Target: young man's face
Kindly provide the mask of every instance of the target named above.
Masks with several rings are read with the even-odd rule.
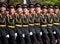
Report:
[[[10,10],[11,13],[15,13],[15,9],[13,8],[11,9]]]
[[[31,11],[34,11],[36,9],[34,8],[30,8]]]
[[[47,9],[43,9],[42,11],[43,13],[47,13]]]
[[[1,11],[6,11],[6,8],[5,7],[1,7]]]
[[[39,13],[42,11],[40,7],[36,7],[36,12]]]
[[[35,8],[30,8],[30,10],[29,10],[31,14],[35,14]]]
[[[57,15],[59,13],[59,9],[56,9],[54,10]]]
[[[54,13],[54,9],[49,9],[49,13],[51,14]]]
[[[29,8],[23,8],[23,10],[27,10]]]
[[[28,8],[24,8],[23,11],[26,16],[29,12]]]
[[[40,7],[36,7],[37,10],[42,8],[40,8]]]
[[[18,8],[17,11],[18,12],[23,12],[22,8]]]

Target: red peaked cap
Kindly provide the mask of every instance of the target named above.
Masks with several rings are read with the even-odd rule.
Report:
[[[35,6],[36,7],[40,7],[42,5],[40,3],[36,3]]]
[[[17,8],[22,8],[22,5],[21,4],[17,4],[16,7]]]
[[[10,8],[9,9],[15,8],[14,9],[16,8],[12,5],[8,7]]]
[[[6,4],[2,4],[2,7],[6,7]]]
[[[34,4],[29,4],[29,8],[34,8]]]
[[[59,9],[59,6],[57,5],[54,6],[55,9]]]
[[[41,7],[47,9],[49,7],[47,5],[43,5],[43,7]]]
[[[22,7],[24,8],[28,8],[28,5],[27,4],[23,4]]]

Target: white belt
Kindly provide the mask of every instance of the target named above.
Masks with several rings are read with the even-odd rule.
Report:
[[[40,26],[40,23],[36,23],[34,24]]]
[[[7,26],[10,28],[15,28],[15,26]]]
[[[53,26],[53,24],[48,24],[48,26]]]
[[[20,25],[16,24],[17,27],[22,27],[22,25]]]
[[[55,25],[60,25],[60,23],[52,23]]]
[[[34,24],[29,24],[30,26],[34,26]]]
[[[28,27],[28,25],[23,25],[23,27]]]
[[[0,27],[6,27],[6,25],[0,25]]]
[[[48,25],[41,25],[42,27],[46,27]]]

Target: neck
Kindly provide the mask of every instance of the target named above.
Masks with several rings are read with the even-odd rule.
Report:
[[[23,13],[21,12],[17,12],[18,15],[19,13],[19,15]]]
[[[40,12],[36,12],[38,14],[42,14]]]
[[[45,13],[43,13],[43,15],[48,15]]]
[[[14,14],[15,13],[11,13],[9,14],[13,16]]]
[[[1,14],[5,14],[5,12],[1,12]]]

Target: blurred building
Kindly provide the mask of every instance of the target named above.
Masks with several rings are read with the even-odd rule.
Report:
[[[4,2],[6,0],[0,0],[0,2]]]
[[[0,2],[4,2],[7,3],[5,2],[11,3],[15,1],[22,2],[25,0],[0,0]],[[35,0],[27,0],[25,1],[29,4],[30,3],[36,3],[33,1],[37,1]]]

